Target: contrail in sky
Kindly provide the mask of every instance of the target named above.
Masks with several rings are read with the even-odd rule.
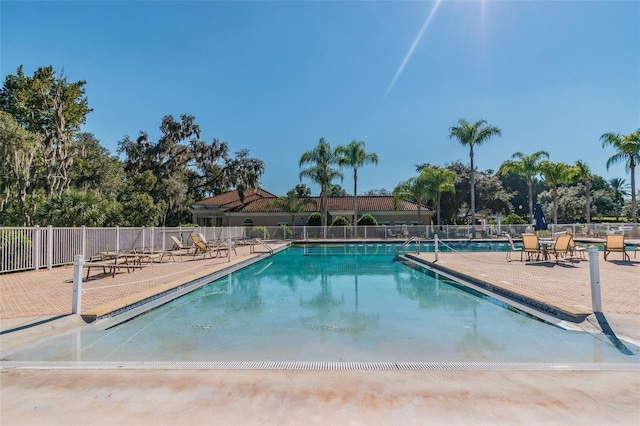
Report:
[[[442,0],[437,0],[412,44],[400,65],[398,69],[390,83],[384,95],[385,99],[395,84],[397,80],[402,73],[406,65],[412,56],[414,51],[435,14]]]

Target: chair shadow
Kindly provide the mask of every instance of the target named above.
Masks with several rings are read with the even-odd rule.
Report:
[[[573,259],[573,263],[566,259],[561,259],[557,264],[555,260],[540,261],[528,262],[524,265],[530,266],[534,266],[550,268],[556,267],[567,268],[575,268],[577,267],[576,263],[579,263],[579,259]]]
[[[606,262],[621,266],[631,266],[631,267],[635,266],[640,263],[640,261],[636,261],[632,260],[628,261],[620,260],[613,260],[609,259],[604,262]]]

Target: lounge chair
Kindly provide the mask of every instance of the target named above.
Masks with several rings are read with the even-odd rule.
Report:
[[[136,268],[143,268],[138,255],[120,250],[122,251],[105,252],[101,252],[92,257],[82,265],[87,268],[87,280],[89,277],[91,268],[101,267],[104,274],[109,274],[113,277],[115,277],[116,270],[126,268],[127,272],[129,273]]]
[[[529,261],[533,260],[533,256],[535,255],[537,261],[540,259],[541,252],[538,237],[534,234],[522,234],[523,246],[523,250],[521,254],[521,259],[522,261],[522,256],[526,254],[527,258],[526,260]]]
[[[228,251],[228,242],[224,240],[222,241],[207,241],[201,232],[197,234],[199,236],[202,242],[216,251],[216,255],[221,255],[221,251]],[[231,247],[235,254],[237,255],[237,253],[234,242],[232,242]]]
[[[605,244],[604,249],[604,259],[606,262],[607,257],[610,252],[619,252],[623,253],[623,261],[630,261],[630,256],[626,253],[626,249],[624,239],[624,235],[607,235]]]
[[[510,246],[508,251],[507,252],[506,256],[506,260],[511,261],[511,253],[514,252],[520,252],[521,254],[521,262],[522,260],[522,248],[516,248],[510,234],[506,232],[502,234],[507,237]]]
[[[159,258],[161,263],[167,255],[171,261],[172,259],[175,263],[175,255],[179,256],[182,262],[182,254],[189,254],[189,247],[184,246],[184,245],[178,238],[174,236],[169,236],[173,243],[173,246],[169,249],[164,250]]]
[[[566,233],[557,237],[554,245],[552,253],[555,256],[557,264],[560,257],[566,257],[573,263],[572,257],[570,255],[570,243],[572,239],[571,235],[566,235]]]
[[[200,238],[196,232],[190,235],[190,236],[195,246],[194,259],[200,253],[205,257],[208,252],[212,259],[213,257],[213,251],[212,247],[206,245]]]

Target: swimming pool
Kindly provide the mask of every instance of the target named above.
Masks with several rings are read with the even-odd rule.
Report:
[[[639,363],[638,348],[632,346],[628,352],[621,352],[604,336],[570,332],[522,314],[493,299],[465,290],[445,279],[416,270],[394,260],[396,246],[383,244],[293,247],[216,281],[135,319],[103,331],[98,325],[86,327],[75,333],[58,337],[4,357],[10,361],[217,361],[404,362],[494,362]]]

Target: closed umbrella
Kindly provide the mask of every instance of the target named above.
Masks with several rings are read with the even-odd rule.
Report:
[[[547,230],[548,226],[542,210],[542,207],[540,203],[536,203],[534,208],[533,219],[533,229],[536,231],[543,230]]]

